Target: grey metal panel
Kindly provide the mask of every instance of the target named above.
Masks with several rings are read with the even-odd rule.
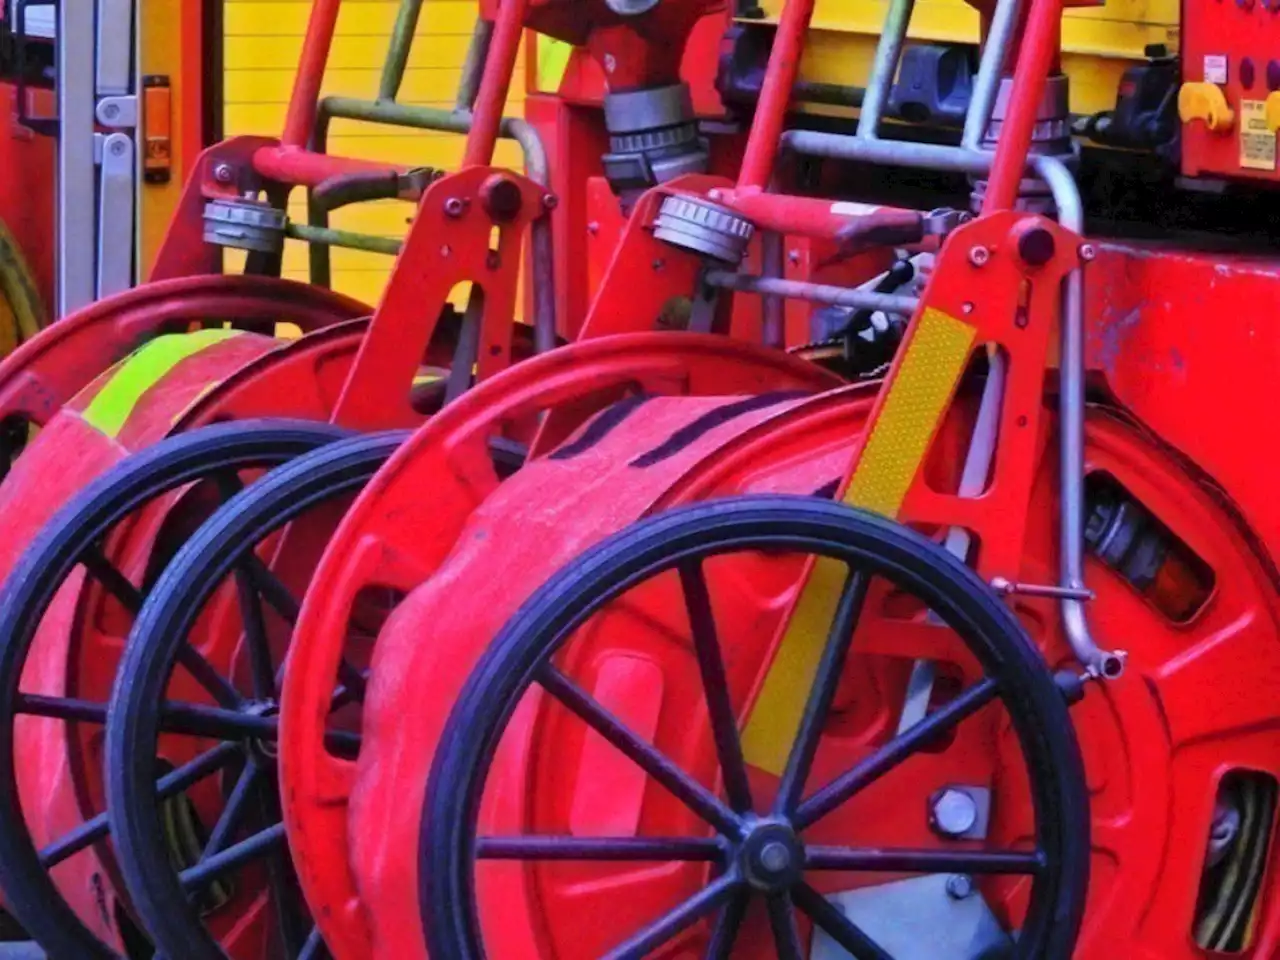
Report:
[[[57,91],[59,126],[58,149],[57,258],[57,309],[60,316],[92,303],[95,291],[95,194],[96,174],[94,158],[95,81],[94,72],[95,55],[94,0],[65,0],[59,5],[57,52]]]
[[[132,72],[134,4],[133,0],[97,0],[97,29],[96,92],[99,97],[126,95],[132,91]]]

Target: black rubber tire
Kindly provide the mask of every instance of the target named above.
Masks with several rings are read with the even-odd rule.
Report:
[[[473,856],[480,799],[501,733],[540,666],[603,604],[679,561],[738,551],[775,550],[830,556],[887,580],[914,595],[961,637],[991,679],[995,680],[1025,757],[1043,847],[1050,866],[1033,887],[1032,905],[1012,956],[1016,960],[1069,960],[1078,934],[1088,880],[1090,825],[1082,759],[1067,708],[1048,667],[1011,612],[972,571],[934,543],[891,521],[836,503],[796,496],[744,496],[681,508],[632,525],[583,554],[542,586],[507,624],[477,664],[447,722],[431,770],[420,831],[420,909],[431,960],[481,960],[485,955],[475,901]]]
[[[33,540],[0,591],[0,729],[10,731],[18,714],[21,677],[43,614],[84,551],[128,515],[158,497],[219,471],[273,467],[347,436],[349,432],[324,423],[285,420],[261,420],[219,424],[164,440],[122,461],[67,503]],[[12,736],[0,736],[0,881],[10,910],[54,960],[116,960],[118,954],[91,933],[63,898],[42,864],[20,807]]]
[[[156,583],[137,618],[118,673],[108,713],[106,745],[106,785],[110,821],[118,859],[134,908],[162,954],[184,960],[227,960],[227,955],[209,932],[184,892],[162,832],[154,785],[158,773],[154,759],[160,730],[158,708],[177,663],[177,655],[206,603],[241,558],[264,539],[316,506],[361,489],[409,434],[403,432],[363,436],[342,441],[276,469],[222,506],[179,550]]]

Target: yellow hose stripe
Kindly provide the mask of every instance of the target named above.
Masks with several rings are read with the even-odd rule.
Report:
[[[117,436],[146,392],[183,360],[231,337],[240,335],[241,331],[230,329],[209,329],[191,333],[163,335],[149,342],[116,365],[110,377],[82,412],[80,417],[109,437]]]
[[[537,37],[536,55],[537,59],[537,89],[543,92],[557,92],[566,73],[568,62],[574,48],[571,44],[540,34]]]
[[[919,319],[843,498],[844,503],[896,518],[969,357],[977,329],[938,310],[927,307]],[[845,565],[831,559],[818,559],[794,609],[741,737],[745,756],[749,764],[779,776],[784,771],[846,575]]]

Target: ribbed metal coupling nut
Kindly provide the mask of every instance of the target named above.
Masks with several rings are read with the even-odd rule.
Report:
[[[708,256],[728,264],[737,265],[742,260],[754,231],[754,225],[728,208],[697,198],[673,194],[664,199],[654,223],[654,236],[667,243]]]
[[[285,212],[261,201],[244,198],[221,198],[208,201],[205,208],[203,235],[205,242],[218,246],[271,254],[279,253],[283,249],[287,216]]]

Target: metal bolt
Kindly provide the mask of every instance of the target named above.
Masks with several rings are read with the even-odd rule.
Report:
[[[104,116],[109,119],[114,119],[118,116],[120,111],[118,106],[114,104],[107,104],[104,108]]]
[[[598,235],[600,228],[599,222],[592,221],[587,224],[587,232],[592,236]]]
[[[976,267],[982,267],[990,260],[990,252],[986,246],[973,246],[969,252],[969,261]]]
[[[543,204],[545,209],[549,210],[553,210],[558,207],[559,199],[556,195],[550,193],[543,195]]]
[[[120,156],[124,154],[126,150],[126,146],[123,142],[117,141],[111,144],[111,153],[116,156]]]
[[[658,258],[653,260],[651,266],[654,271],[658,271],[662,270],[665,264],[664,259]]]
[[[230,164],[224,163],[219,163],[214,166],[213,172],[213,176],[216,182],[224,184],[228,184],[232,182],[234,178],[234,171]]]
[[[933,798],[930,815],[931,827],[941,836],[954,839],[962,837],[971,831],[977,825],[979,813],[977,803],[969,793],[955,788],[946,788]]]
[[[724,192],[718,188],[716,188],[709,191],[708,194],[709,199],[716,201],[720,200]]]
[[[962,305],[962,312],[967,315],[973,313],[975,308],[973,302],[964,302]]]
[[[616,58],[611,54],[606,54],[603,58],[603,65],[606,72],[611,74],[616,70],[617,64]]]
[[[465,210],[466,204],[461,198],[455,197],[450,197],[445,200],[443,204],[443,209],[446,215],[452,218],[456,218],[461,217]]]
[[[1081,259],[1085,261],[1091,261],[1095,259],[1097,254],[1096,246],[1087,243],[1081,245],[1079,252]]]
[[[767,871],[773,873],[778,873],[788,868],[791,862],[791,853],[785,844],[777,841],[765,843],[759,854],[760,865]]]
[[[788,252],[788,260],[793,265],[798,265],[801,261],[801,256],[800,251],[796,249],[793,249]]]
[[[947,895],[956,900],[968,899],[975,891],[975,885],[972,877],[962,874],[957,874],[949,877],[946,883]]]
[[[451,254],[451,247],[447,244],[440,247],[440,255],[444,258],[448,258]]]

